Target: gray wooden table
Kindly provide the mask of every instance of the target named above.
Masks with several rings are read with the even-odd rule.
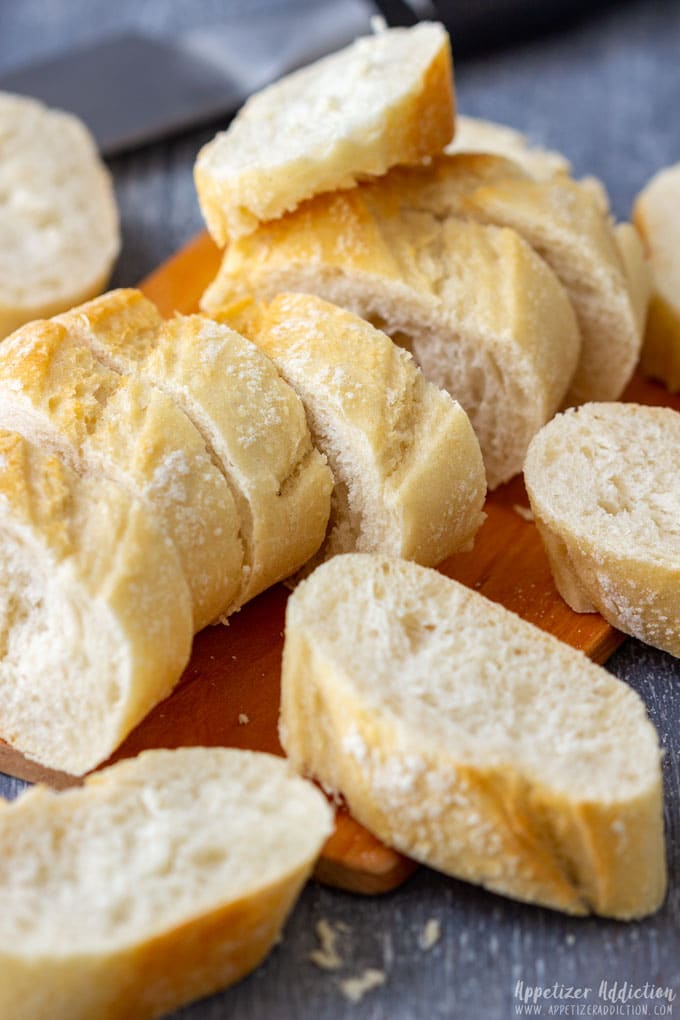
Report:
[[[262,967],[238,986],[176,1014],[187,1020],[307,1018],[393,1020],[505,1020],[518,1015],[517,981],[534,986],[590,986],[588,1001],[611,1006],[609,1016],[680,1014],[680,662],[629,640],[607,666],[642,694],[663,743],[670,890],[664,907],[654,919],[626,925],[594,919],[578,920],[506,900],[423,869],[397,892],[373,901],[309,884],[278,946]],[[535,140],[566,152],[579,174],[595,173],[607,183],[617,217],[626,217],[634,194],[658,167],[680,160],[680,6],[670,0],[617,3],[551,36],[457,65],[458,106],[467,113],[505,121],[528,131]],[[210,127],[112,161],[124,235],[124,248],[113,279],[115,285],[133,285],[202,227],[190,174],[197,147],[214,132]],[[166,32],[215,23],[226,13],[271,9],[277,0],[172,0],[115,0],[0,0],[0,68],[134,24]],[[318,945],[314,927],[321,919],[346,925],[337,945],[344,964],[338,972],[322,971],[310,962],[309,953]],[[597,997],[601,981],[643,987],[646,982],[669,988],[676,1001],[641,999],[617,1006]],[[353,1006],[341,994],[337,981],[371,967],[385,971],[387,981]],[[440,922],[441,938],[430,950],[421,949],[420,936],[431,918]],[[0,793],[12,797],[23,785],[0,774]],[[549,1016],[547,1002],[536,1015]]]

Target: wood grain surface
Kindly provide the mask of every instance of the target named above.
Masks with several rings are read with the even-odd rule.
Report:
[[[286,591],[280,584],[248,604],[224,626],[208,627],[195,638],[191,660],[176,690],[137,726],[110,761],[132,756],[147,748],[219,745],[282,753],[277,734]],[[485,521],[471,551],[455,555],[439,566],[442,571],[583,651],[597,662],[604,662],[624,638],[597,614],[576,614],[564,603],[554,586],[538,532],[528,515],[528,503],[522,480],[519,476],[487,497]],[[343,809],[337,810],[335,830],[325,846],[315,873],[320,881],[366,895],[386,892],[400,885],[416,868],[412,862],[379,842]],[[141,287],[165,315],[197,311],[200,297],[219,265],[219,253],[207,234],[201,234],[148,278]],[[0,769],[10,775],[32,781],[44,781],[60,789],[77,781],[72,777],[37,766],[5,744],[0,744]],[[672,403],[680,409],[680,398],[672,398],[664,388],[636,376],[625,397],[647,403]]]

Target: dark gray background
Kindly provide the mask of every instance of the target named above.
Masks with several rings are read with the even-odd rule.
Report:
[[[501,1020],[514,1016],[513,989],[518,978],[526,983],[596,985],[603,979],[670,984],[677,995],[673,1012],[680,1017],[680,662],[629,640],[607,666],[643,696],[663,742],[670,886],[666,905],[654,919],[626,925],[594,919],[578,920],[508,901],[422,869],[401,890],[379,899],[364,899],[311,884],[305,891],[280,944],[257,972],[233,989],[180,1012],[186,1020],[229,1018],[364,1018],[398,1020],[446,1018]],[[676,2],[641,1],[609,6],[549,36],[456,63],[458,102],[462,112],[504,121],[527,131],[537,142],[563,150],[579,174],[595,173],[606,182],[617,217],[627,217],[634,194],[659,167],[680,160],[680,8]],[[202,227],[190,173],[197,148],[215,131],[213,126],[111,161],[122,218],[124,245],[113,283],[132,286]],[[165,33],[217,22],[226,14],[268,11],[275,0],[203,0],[147,0],[0,0],[0,71],[68,44],[83,42],[133,24]],[[339,948],[345,964],[338,976],[356,975],[368,966],[385,969],[388,983],[354,1006],[345,1001],[336,987],[336,975],[320,971],[307,958],[317,943],[313,926],[320,919],[345,922],[350,930],[340,937]],[[429,918],[440,920],[443,938],[427,953],[419,948],[418,937]],[[0,793],[13,796],[23,784],[0,775]]]

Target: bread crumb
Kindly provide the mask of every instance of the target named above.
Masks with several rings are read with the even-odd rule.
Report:
[[[342,960],[337,951],[336,946],[337,933],[326,919],[320,919],[315,926],[315,931],[320,943],[320,947],[312,951],[309,955],[310,961],[320,968],[326,970],[336,970],[342,966]]]
[[[419,946],[424,952],[429,950],[441,939],[441,925],[438,919],[432,917],[426,923],[419,937]]]
[[[238,721],[239,725],[247,725],[250,721],[249,716],[244,713],[240,713],[238,717]]]
[[[345,979],[338,982],[338,986],[347,1000],[355,1004],[359,1002],[367,993],[377,987],[384,985],[387,979],[386,975],[384,971],[372,968],[366,968],[360,976]]]
[[[515,513],[525,520],[529,522],[534,522],[534,516],[532,511],[530,507],[526,507],[522,505],[518,504],[513,504],[512,508]]]

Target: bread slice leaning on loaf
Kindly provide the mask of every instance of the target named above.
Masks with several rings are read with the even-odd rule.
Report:
[[[332,477],[324,456],[313,447],[302,403],[268,357],[258,347],[238,333],[203,316],[177,316],[163,323],[155,306],[137,290],[118,290],[86,305],[60,320],[68,324],[70,334],[87,346],[102,363],[116,372],[139,377],[163,392],[183,410],[200,434],[229,486],[240,518],[240,538],[244,556],[241,580],[232,605],[233,610],[273,584],[298,570],[318,549],[324,537],[330,509]]]
[[[556,417],[532,440],[525,466],[525,481],[535,519],[545,546],[558,590],[570,607],[578,612],[599,611],[615,628],[680,657],[680,413],[671,409],[623,403],[590,404]]]
[[[0,92],[0,194],[3,198],[0,219],[0,339],[30,320],[51,316],[95,295],[105,287],[120,246],[118,214],[110,175],[98,155],[95,142],[85,125],[73,115],[49,108],[29,97]]]
[[[66,327],[68,316],[59,321],[40,321],[26,325],[0,345],[0,427],[16,430],[30,440],[59,454],[76,472],[88,471],[111,478],[135,497],[144,501],[176,548],[192,595],[196,632],[228,610],[240,589],[243,553],[238,512],[224,477],[212,462],[202,438],[185,415],[166,395],[137,378],[123,377],[103,367],[87,347],[77,342]]]
[[[429,200],[430,171],[413,174],[414,187],[405,196],[401,185],[409,171],[393,171],[383,179],[339,194],[314,198],[290,214],[231,244],[226,252],[219,274],[202,298],[203,309],[228,320],[243,309],[244,298],[267,302],[283,291],[304,291],[327,299],[367,319],[412,352],[425,377],[457,398],[470,418],[482,450],[489,488],[494,488],[520,471],[530,438],[561,404],[580,353],[580,336],[573,311],[562,286],[546,264],[517,233],[445,216]]]
[[[646,245],[653,279],[653,291],[641,359],[641,367],[645,373],[663,381],[672,392],[680,392],[680,254],[680,162],[661,171],[650,180],[636,198],[633,210],[633,219]]]
[[[408,353],[362,319],[312,295],[284,294],[260,310],[251,337],[271,358],[302,400],[316,446],[327,455],[335,481],[328,533],[316,559],[321,560],[346,551],[379,551],[433,566],[460,548],[469,547],[484,518],[481,510],[487,490],[480,448],[465,411],[448,394],[426,381]]]
[[[357,40],[350,46],[284,78],[250,98],[229,126],[200,151],[195,168],[195,180],[202,211],[212,236],[219,245],[254,230],[260,221],[275,219],[315,194],[351,187],[366,176],[381,175],[394,164],[413,164],[441,151],[452,136],[454,123],[453,75],[448,35],[441,24],[423,22],[409,29],[394,28]]]
[[[0,737],[30,758],[50,768],[81,775],[106,759],[151,707],[168,695],[188,661],[193,633],[191,596],[177,554],[146,505],[103,477],[80,478],[57,459],[17,435],[2,431],[0,435],[0,556],[2,563],[0,690]]]
[[[83,786],[58,794],[40,785],[0,808],[0,888],[4,906],[0,916],[0,1015],[17,1020],[151,1020],[235,982],[255,967],[271,949],[332,827],[332,812],[321,792],[295,775],[283,759],[245,751],[201,747],[148,752],[89,777]]]
[[[357,554],[333,558],[302,583],[288,601],[283,662],[280,736],[294,767],[344,797],[353,816],[384,842],[433,867],[505,895],[576,914],[594,913],[625,919],[644,916],[660,907],[666,886],[659,744],[639,696],[579,653],[482,596],[434,571],[405,561]]]

